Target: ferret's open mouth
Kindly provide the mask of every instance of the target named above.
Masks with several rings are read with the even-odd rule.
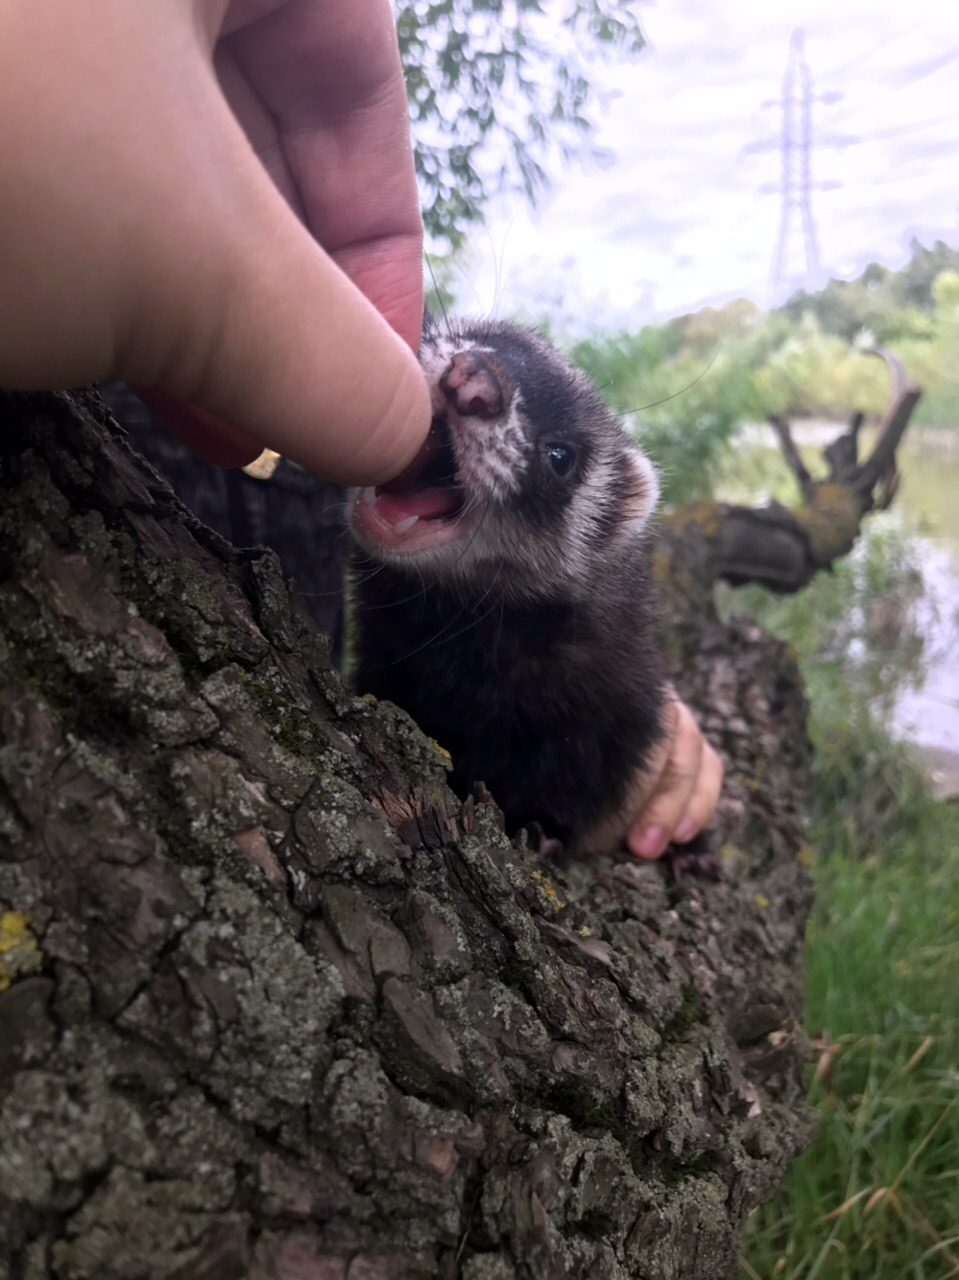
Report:
[[[402,552],[409,552],[444,543],[458,536],[465,500],[464,492],[457,484],[456,461],[448,423],[444,417],[435,417],[426,441],[415,459],[399,476],[383,485],[361,490],[353,510],[353,519],[364,538],[384,549]]]

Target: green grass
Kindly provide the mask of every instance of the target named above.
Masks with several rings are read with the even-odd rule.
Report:
[[[830,831],[827,850],[815,865],[818,899],[808,935],[806,997],[807,1026],[816,1039],[818,1058],[810,1096],[821,1117],[816,1143],[796,1162],[780,1195],[752,1219],[745,1252],[743,1277],[824,1280],[940,1280],[959,1275],[959,810],[915,794],[906,798],[901,819],[865,847],[851,822]]]
[[[811,1098],[821,1117],[816,1143],[795,1163],[777,1199],[753,1216],[745,1245],[742,1280],[941,1280],[959,1276],[959,806],[934,802],[912,760],[885,732],[884,719],[897,680],[908,680],[922,657],[913,650],[910,602],[916,597],[915,549],[894,525],[881,523],[862,551],[795,598],[774,598],[757,591],[730,593],[726,605],[749,613],[795,644],[811,700],[810,728],[816,748],[813,825],[817,895],[807,946],[806,1017],[818,1059],[810,1070]]]

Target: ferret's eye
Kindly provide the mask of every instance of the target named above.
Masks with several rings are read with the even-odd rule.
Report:
[[[554,443],[546,446],[546,457],[556,474],[561,477],[566,477],[572,469],[576,460],[576,450],[572,445]]]

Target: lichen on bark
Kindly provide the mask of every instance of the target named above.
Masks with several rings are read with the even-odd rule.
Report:
[[[749,1210],[770,1195],[811,1130],[803,1095],[800,947],[810,893],[801,855],[806,759],[803,695],[789,654],[750,624],[699,618],[699,649],[677,646],[675,677],[730,767],[715,839],[725,851],[722,884],[671,883],[661,868],[617,857],[556,869],[507,839],[490,802],[457,802],[445,784],[447,760],[401,712],[351,695],[331,667],[325,639],[295,607],[272,555],[238,552],[190,516],[129,448],[95,396],[0,398],[0,915],[12,944],[0,957],[10,980],[0,995],[0,1276],[7,1280],[158,1280],[454,1278],[496,1280],[579,1277],[717,1280],[735,1273],[738,1236]]]

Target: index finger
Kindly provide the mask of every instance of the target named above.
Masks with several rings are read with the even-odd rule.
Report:
[[[342,4],[291,0],[227,37],[227,46],[263,105],[273,115],[283,156],[297,190],[301,211],[313,236],[413,349],[418,349],[422,319],[422,229],[409,131],[405,86],[389,0],[353,0]]]

